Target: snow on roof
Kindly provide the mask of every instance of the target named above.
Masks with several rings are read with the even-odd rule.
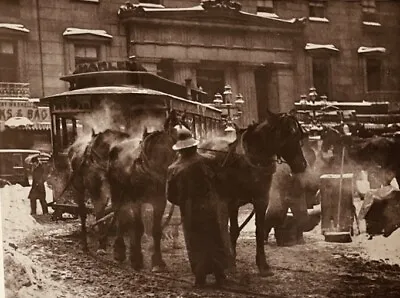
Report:
[[[245,15],[257,16],[257,17],[269,19],[278,21],[286,23],[294,23],[298,20],[296,18],[288,19],[280,19],[277,15],[269,13],[265,13],[261,14],[259,13],[255,14],[242,11],[240,11],[240,14]]]
[[[90,29],[72,28],[65,28],[67,29],[63,32],[63,36],[80,35],[85,34],[89,34],[102,37],[109,38],[113,38],[113,36],[109,34],[104,30]]]
[[[31,31],[23,26],[25,25],[19,24],[2,23],[0,23],[0,28],[3,28],[18,31],[28,33]]]
[[[166,8],[162,5],[143,3],[139,3],[141,4],[133,5],[135,7],[141,7],[146,13],[146,11],[151,12],[161,11],[166,12],[187,11],[202,11],[204,10],[202,6],[198,5],[193,7],[189,7],[171,8]]]
[[[332,44],[321,44],[307,43],[305,47],[305,50],[309,50],[324,49],[335,51],[340,51]]]
[[[191,7],[169,8],[165,8],[165,7],[161,5],[157,5],[151,6],[146,3],[143,6],[142,2],[141,4],[133,5],[136,7],[140,7],[146,12],[154,12],[159,11],[168,12],[189,11],[204,11],[204,8],[200,5],[195,6]],[[287,23],[295,23],[297,19],[296,18],[288,19],[280,19],[279,16],[273,13],[256,13],[258,14],[248,13],[240,10],[240,14],[244,15],[248,15],[257,16],[262,18],[271,19]]]
[[[370,53],[375,52],[384,53],[386,52],[386,48],[382,47],[364,47],[362,46],[358,48],[357,52],[360,53]]]

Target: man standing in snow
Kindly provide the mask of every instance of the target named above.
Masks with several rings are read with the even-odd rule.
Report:
[[[233,259],[228,230],[228,212],[226,203],[217,195],[215,176],[214,172],[208,163],[209,159],[197,153],[198,141],[193,138],[190,131],[184,127],[177,127],[178,141],[172,148],[179,152],[179,158],[168,168],[167,183],[167,199],[180,207],[186,245],[192,271],[195,276],[195,285],[201,287],[205,285],[207,274],[214,274],[218,286],[225,281],[225,271],[232,263]]]
[[[46,196],[45,191],[45,184],[44,186],[45,178],[45,170],[43,164],[39,160],[37,156],[32,159],[33,167],[34,167],[32,175],[33,176],[32,187],[28,196],[29,200],[30,198],[31,215],[36,215],[37,204],[37,200],[39,200],[41,205],[43,214],[48,214],[48,208],[47,203],[45,199]]]

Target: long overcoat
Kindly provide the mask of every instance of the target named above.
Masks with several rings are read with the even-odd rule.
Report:
[[[32,173],[32,187],[29,193],[28,198],[33,199],[41,199],[45,198],[46,194],[45,193],[45,188],[44,184],[45,180],[45,172],[44,165],[40,164],[36,166]]]
[[[196,154],[189,158],[184,158],[180,157],[168,168],[167,185],[167,198],[170,202],[179,206],[181,211],[185,240],[192,272],[196,275],[202,275],[222,272],[233,264],[233,258],[228,229],[228,211],[226,202],[219,197],[216,188],[216,183],[215,174],[211,167],[208,163],[209,159],[199,154]]]

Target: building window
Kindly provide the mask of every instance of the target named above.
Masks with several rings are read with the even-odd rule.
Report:
[[[376,1],[374,0],[362,0],[362,5],[363,21],[368,22],[376,22],[377,20],[377,14]]]
[[[0,14],[1,16],[14,17],[20,17],[20,0],[1,0],[0,3]]]
[[[271,14],[275,12],[274,9],[273,1],[271,0],[258,0],[257,3],[257,13],[271,13]]]
[[[3,40],[2,42],[0,39],[0,81],[5,82],[18,82],[18,62],[17,43],[12,41]]]
[[[366,60],[366,77],[367,91],[380,91],[381,89],[381,74],[382,62],[379,58],[367,57]]]
[[[326,5],[325,1],[321,1],[321,0],[319,1],[310,1],[309,4],[309,17],[320,18],[326,18]]]
[[[213,100],[216,93],[222,94],[224,90],[225,81],[224,70],[206,69],[198,69],[196,73],[197,86],[202,88],[202,90],[208,94],[208,101],[210,104]]]
[[[99,61],[99,47],[94,46],[90,45],[75,45],[75,67],[79,64]]]
[[[329,57],[312,57],[312,73],[313,85],[316,89],[317,93],[320,95],[324,95],[328,96],[329,99],[330,95],[330,61]]]

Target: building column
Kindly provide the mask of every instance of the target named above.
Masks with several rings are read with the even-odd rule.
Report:
[[[173,78],[174,82],[184,85],[185,85],[185,80],[188,79],[192,79],[192,88],[197,88],[196,73],[196,65],[197,63],[192,61],[188,62],[176,61],[175,59],[173,62]]]
[[[291,64],[285,64],[275,64],[276,71],[276,75],[279,103],[278,108],[279,106],[279,112],[289,112],[294,106],[294,102],[298,99],[295,93],[294,70]]]
[[[237,88],[234,93],[235,97],[237,93],[241,93],[245,102],[243,105],[242,111],[243,113],[241,119],[239,120],[240,126],[246,127],[254,121],[258,121],[257,100],[256,93],[255,76],[254,72],[257,66],[255,65],[246,65],[242,64],[237,67]]]

